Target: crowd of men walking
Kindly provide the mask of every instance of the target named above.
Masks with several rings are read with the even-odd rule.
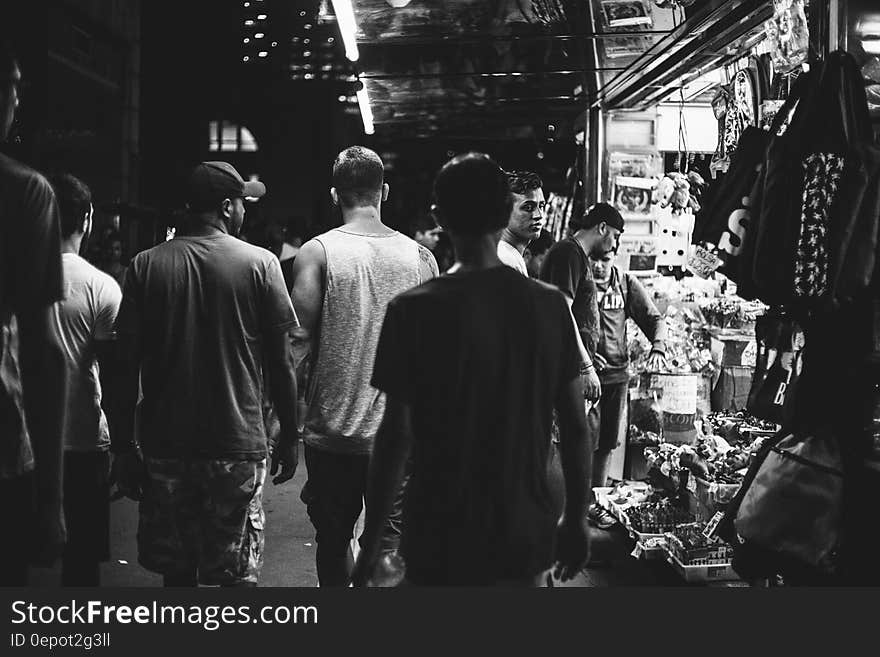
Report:
[[[601,510],[590,504],[591,483],[606,482],[608,458],[625,423],[625,318],[632,315],[653,342],[655,359],[663,355],[663,321],[636,280],[618,275],[610,262],[625,225],[615,208],[600,203],[573,223],[572,236],[556,244],[542,238],[544,199],[541,179],[533,173],[504,171],[487,155],[472,152],[452,158],[435,176],[433,218],[453,243],[456,263],[441,275],[431,249],[383,224],[380,210],[389,193],[380,157],[356,145],[341,152],[333,164],[331,198],[341,211],[342,225],[301,245],[287,283],[277,255],[239,239],[248,200],[267,193],[262,182],[247,182],[226,162],[202,162],[188,179],[188,229],[131,259],[121,285],[78,255],[92,225],[92,200],[87,184],[68,174],[45,176],[0,154],[0,219],[5,227],[0,284],[2,347],[0,398],[0,506],[24,540],[2,541],[0,584],[27,584],[27,563],[48,564],[63,554],[63,584],[99,585],[99,564],[109,556],[109,506],[112,486],[139,502],[138,561],[173,586],[258,584],[264,545],[263,489],[267,476],[280,485],[294,477],[302,440],[308,478],[300,496],[316,531],[316,566],[320,586],[370,585],[384,558],[402,557],[408,584],[540,585],[575,576],[589,560],[588,513],[602,527]],[[0,51],[0,142],[7,137],[15,111],[20,74],[13,55]],[[356,564],[349,548],[359,515],[367,514]]]

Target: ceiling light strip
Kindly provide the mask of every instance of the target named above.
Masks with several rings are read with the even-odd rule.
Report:
[[[363,123],[365,134],[370,135],[374,134],[374,129],[373,116],[366,84],[362,82],[363,86],[357,93],[357,97]]]
[[[359,59],[359,53],[356,39],[357,27],[355,16],[351,0],[332,0],[333,9],[339,26],[345,49],[345,55],[350,61],[354,62]]]

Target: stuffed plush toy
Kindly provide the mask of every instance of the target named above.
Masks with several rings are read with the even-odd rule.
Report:
[[[663,207],[672,207],[673,214],[679,214],[689,207],[693,213],[697,213],[701,207],[699,200],[706,183],[698,173],[692,171],[687,174],[676,172],[667,173],[659,182],[654,191],[652,201]]]

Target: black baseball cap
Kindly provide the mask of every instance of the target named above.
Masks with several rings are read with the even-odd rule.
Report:
[[[227,198],[259,198],[265,195],[266,189],[264,183],[257,181],[245,181],[233,166],[226,162],[218,161],[207,161],[202,163],[195,167],[189,179],[188,198],[190,205],[197,207],[204,207],[219,203]]]
[[[594,205],[575,223],[576,227],[587,229],[597,225],[603,222],[612,227],[622,232],[624,231],[624,220],[619,211],[610,204],[602,202]]]

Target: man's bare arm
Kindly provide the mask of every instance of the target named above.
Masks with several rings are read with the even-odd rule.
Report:
[[[583,400],[578,379],[574,377],[562,390],[556,402],[556,407],[560,432],[560,456],[565,482],[566,494],[565,515],[573,519],[583,519],[586,510],[587,494],[588,486],[583,485],[592,471],[592,451],[587,448],[588,440],[588,432]]]
[[[367,510],[362,540],[362,548],[352,578],[356,586],[363,586],[372,575],[379,555],[383,527],[401,487],[413,439],[410,406],[388,394],[384,416],[376,436],[371,461],[365,504]]]
[[[574,378],[561,389],[556,402],[560,432],[560,456],[566,492],[564,513],[559,523],[557,535],[557,564],[555,570],[557,576],[566,581],[575,576],[589,559],[589,538],[585,525],[586,503],[590,486],[589,475],[592,471],[592,450],[588,449],[587,425],[580,383]]]
[[[297,429],[296,403],[297,397],[297,385],[293,353],[289,332],[285,330],[278,330],[265,337],[267,367],[269,380],[269,387],[272,397],[272,402],[276,410],[281,427],[281,439],[295,443],[298,438]]]
[[[120,431],[118,427],[119,423],[117,414],[120,407],[119,397],[123,388],[122,368],[120,362],[120,352],[118,340],[96,340],[93,346],[96,359],[98,363],[102,395],[102,404],[107,418],[111,442]]]
[[[304,389],[306,384],[305,377],[307,373],[309,358],[314,340],[319,329],[325,286],[326,255],[321,244],[314,239],[303,245],[294,262],[293,273],[294,284],[291,296],[300,327],[293,331],[294,362],[300,387]]]

